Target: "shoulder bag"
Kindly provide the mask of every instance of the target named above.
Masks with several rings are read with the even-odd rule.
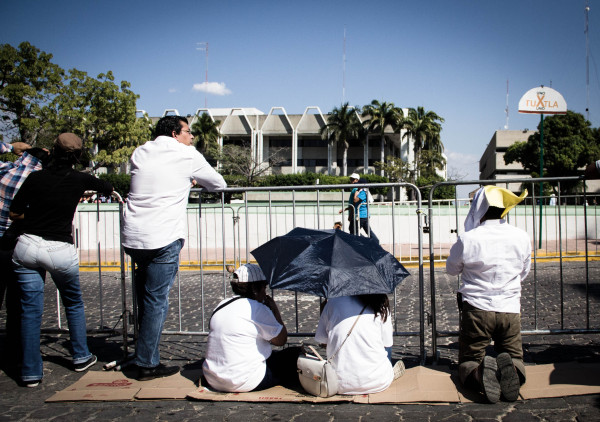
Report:
[[[357,317],[353,325],[342,343],[334,354],[329,359],[324,360],[312,346],[308,346],[315,355],[315,356],[303,354],[300,355],[297,361],[297,368],[301,385],[309,394],[320,397],[330,397],[338,393],[338,382],[337,375],[331,363],[331,362],[340,350],[348,338],[366,307],[365,305]]]

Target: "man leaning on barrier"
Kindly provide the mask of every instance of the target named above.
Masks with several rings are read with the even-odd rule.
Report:
[[[521,333],[520,312],[521,283],[529,273],[531,257],[531,242],[526,232],[509,224],[503,219],[512,208],[525,198],[527,190],[519,198],[508,190],[494,186],[486,186],[477,191],[465,223],[465,231],[451,249],[446,264],[447,274],[456,275],[462,274],[462,282],[458,292],[458,302],[461,313],[461,321],[459,333],[459,379],[464,386],[481,390],[489,402],[496,403],[501,395],[508,401],[515,401],[518,397],[520,387],[525,381]],[[490,340],[494,340],[494,349],[498,354],[497,358],[485,355]]]
[[[155,138],[136,149],[131,158],[131,186],[124,213],[124,224],[122,230],[122,239],[125,250],[132,258],[136,266],[135,281],[138,309],[139,331],[134,362],[138,367],[137,380],[147,380],[174,374],[180,370],[177,366],[166,366],[160,363],[159,342],[168,309],[168,295],[179,267],[179,256],[186,234],[186,209],[189,193],[193,182],[211,192],[227,188],[223,177],[212,168],[205,159],[192,145],[193,138],[186,118],[178,116],[165,116],[158,121],[154,133]]]

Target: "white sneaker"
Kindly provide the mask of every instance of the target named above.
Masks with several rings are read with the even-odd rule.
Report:
[[[406,371],[405,366],[402,360],[400,359],[395,363],[393,367],[394,379],[395,380],[401,377],[405,372]]]

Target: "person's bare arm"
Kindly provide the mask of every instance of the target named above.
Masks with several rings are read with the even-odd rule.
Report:
[[[277,306],[273,299],[268,295],[267,295],[263,303],[265,305],[272,311],[275,318],[282,326],[282,330],[280,332],[277,336],[270,340],[270,343],[276,346],[282,346],[286,344],[287,340],[287,330],[284,324]]]
[[[24,142],[14,142],[12,143],[11,144],[13,149],[13,153],[19,156],[21,156],[23,153],[25,151],[32,148],[32,146]]]

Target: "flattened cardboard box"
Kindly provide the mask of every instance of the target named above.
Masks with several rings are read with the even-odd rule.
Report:
[[[57,393],[46,400],[47,402],[70,401],[129,401],[139,399],[185,399],[188,393],[196,389],[196,383],[192,380],[200,378],[200,371],[183,371],[170,377],[160,378],[148,381],[139,381],[126,377],[123,373],[114,371],[103,372],[97,371],[89,371],[78,381],[69,387]]]
[[[566,363],[531,366],[526,366],[526,373],[527,381],[521,388],[520,393],[523,399],[530,399],[546,397],[560,397],[572,395],[600,394],[600,364],[583,364],[570,362]]]
[[[180,399],[191,398],[200,400],[250,402],[301,402],[320,403],[324,402],[387,403],[445,403],[479,401],[478,394],[465,391],[459,386],[455,371],[440,367],[416,367],[407,370],[402,377],[394,381],[387,390],[376,394],[351,396],[339,395],[328,398],[315,397],[279,386],[263,391],[244,393],[218,393],[201,386],[197,388],[197,381],[200,377],[200,370],[182,372],[169,377],[141,382],[127,377],[120,372],[104,372],[90,371],[74,384],[50,397],[46,402],[71,401],[125,401],[145,399]],[[600,394],[600,364],[567,363],[532,366],[527,366],[527,382],[521,389],[521,395],[523,399],[589,394]]]

